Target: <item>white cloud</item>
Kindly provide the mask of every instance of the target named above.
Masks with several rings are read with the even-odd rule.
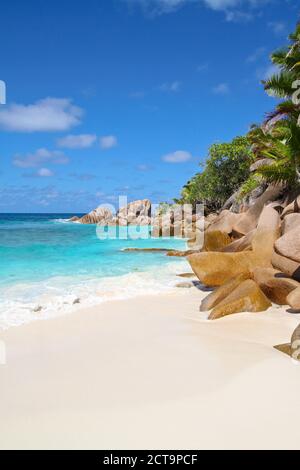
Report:
[[[112,135],[107,135],[109,136],[102,136],[100,139],[100,145],[102,149],[110,149],[117,146],[118,144],[117,138],[116,137]]]
[[[58,138],[57,145],[60,147],[73,149],[80,148],[86,148],[90,147],[96,142],[97,138],[97,136],[93,134],[81,134],[77,135],[68,135],[59,139]]]
[[[226,21],[231,22],[239,23],[240,22],[247,22],[253,20],[254,16],[252,12],[246,11],[231,10],[225,12]]]
[[[272,30],[274,34],[279,35],[283,33],[285,33],[286,29],[286,25],[284,22],[278,21],[273,21],[275,22],[270,22],[268,23],[268,27]]]
[[[63,152],[59,151],[51,151],[45,148],[41,148],[35,151],[37,152],[27,154],[23,156],[18,154],[14,156],[13,162],[14,166],[22,168],[29,168],[38,167],[44,164],[45,162],[55,164],[65,164],[69,163],[69,159]]]
[[[52,177],[54,176],[54,172],[47,168],[40,168],[40,169],[34,172],[28,173],[24,173],[22,176],[26,178],[32,178],[43,177],[41,178],[48,177]]]
[[[147,12],[151,14],[156,14],[169,13],[174,11],[178,8],[186,3],[191,0],[124,0],[130,5],[138,4]]]
[[[239,0],[204,0],[204,3],[211,8],[215,10],[225,10],[231,7],[233,7],[237,6],[240,2]]]
[[[252,63],[257,62],[260,58],[266,54],[266,48],[264,47],[258,47],[253,53],[247,57],[246,62],[248,63]]]
[[[162,84],[159,88],[160,91],[167,92],[175,93],[179,91],[180,89],[181,83],[178,81],[172,81],[174,82],[166,83]]]
[[[152,167],[146,164],[140,164],[137,166],[137,170],[142,172],[146,172],[151,171]]]
[[[273,1],[271,0],[124,0],[130,5],[140,5],[144,11],[152,16],[167,13],[171,13],[188,4],[193,4],[204,5],[215,11],[225,11],[227,21],[246,21],[252,19],[253,15],[248,11],[241,11],[240,8],[247,8],[248,10],[255,7],[260,8],[266,3]]]
[[[185,151],[179,150],[174,152],[163,156],[162,159],[164,162],[171,163],[184,163],[192,159],[192,155],[189,152]]]
[[[49,177],[54,176],[54,173],[50,170],[47,168],[42,168],[37,171],[37,175],[41,177]]]
[[[17,104],[12,104],[0,110],[0,126],[3,130],[22,132],[28,132],[65,131],[76,125],[80,124],[83,113],[82,109],[72,104],[71,99],[61,98],[46,98],[29,105]]]
[[[212,93],[221,95],[228,94],[230,90],[229,91],[229,87],[227,83],[220,83],[211,90],[214,92]]]

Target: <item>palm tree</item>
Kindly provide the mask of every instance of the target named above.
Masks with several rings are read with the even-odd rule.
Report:
[[[248,137],[253,146],[252,149],[257,158],[268,158],[268,164],[258,167],[255,173],[256,176],[270,183],[277,183],[282,182],[286,183],[288,187],[292,188],[300,184],[300,128],[297,124],[297,120],[287,117],[276,122],[267,131],[265,127],[253,129],[249,133]]]
[[[271,77],[263,82],[265,90],[274,97],[290,99],[295,91],[293,87],[293,83],[300,78],[300,23],[296,26],[296,30],[289,37],[291,44],[286,48],[275,51],[271,56],[271,60],[274,65],[278,67],[278,73],[276,73]]]
[[[271,56],[271,60],[274,65],[278,67],[278,73],[276,73],[268,79],[262,82],[267,93],[272,96],[285,100],[277,105],[275,110],[267,115],[266,123],[270,122],[271,120],[287,116],[298,119],[300,112],[300,106],[292,99],[298,85],[296,81],[300,79],[300,23],[296,26],[296,30],[289,37],[291,44],[286,48],[281,49],[275,52]]]
[[[294,187],[300,185],[300,128],[298,124],[300,111],[300,106],[297,101],[293,100],[293,96],[295,92],[295,84],[300,78],[300,24],[298,24],[294,33],[290,35],[290,44],[287,48],[279,50],[272,54],[271,59],[273,63],[278,66],[279,71],[267,80],[263,82],[265,90],[273,96],[283,99],[276,107],[274,111],[268,113],[264,122],[261,127],[255,126],[249,132],[248,137],[252,145],[252,151],[258,159],[265,158],[269,159],[268,165],[261,166],[256,170],[255,175],[270,183],[285,182],[288,187]]]

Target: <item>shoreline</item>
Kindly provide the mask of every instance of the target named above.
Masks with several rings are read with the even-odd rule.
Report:
[[[176,283],[180,282],[179,273],[186,271],[192,272],[190,266],[186,260],[179,258],[175,260],[168,260],[161,266],[158,277],[155,267],[148,268],[117,275],[101,277],[94,276],[85,278],[81,276],[56,276],[42,280],[23,282],[2,286],[1,291],[7,300],[1,300],[2,310],[0,317],[0,332],[34,322],[46,320],[72,314],[83,309],[93,308],[102,304],[117,300],[125,300],[137,298],[147,295],[158,295],[172,293],[176,288]],[[19,300],[22,296],[31,300]],[[39,294],[31,297],[35,292]]]
[[[266,312],[234,315],[217,321],[205,321],[206,315],[199,312],[200,301],[207,293],[195,288],[179,289],[174,293],[110,302],[45,321],[34,322],[1,332],[0,338],[6,343],[7,364],[0,367],[1,402],[0,446],[4,449],[15,448],[71,448],[100,449],[253,448],[299,448],[297,423],[300,416],[300,400],[298,392],[300,384],[299,368],[290,358],[272,348],[276,344],[287,342],[299,321],[298,316],[287,313],[285,308],[274,307]]]

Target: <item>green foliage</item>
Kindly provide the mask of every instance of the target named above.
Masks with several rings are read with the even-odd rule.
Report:
[[[237,200],[241,201],[246,197],[261,184],[261,178],[255,175],[251,175],[242,185],[240,188]]]
[[[226,201],[240,186],[249,176],[249,169],[252,162],[252,154],[249,142],[246,137],[236,137],[232,142],[213,144],[210,148],[204,171],[195,175],[183,188],[181,202],[193,204],[205,202],[208,211],[220,209]]]
[[[300,79],[300,23],[290,37],[290,44],[272,54],[271,59],[277,70],[273,76],[263,82],[266,92],[271,95],[282,100],[272,112],[268,113],[265,121],[261,126],[253,125],[246,137],[237,137],[231,143],[212,144],[203,172],[197,174],[184,186],[180,202],[193,204],[205,202],[208,211],[219,210],[234,193],[238,192],[236,199],[241,199],[249,194],[261,183],[283,183],[290,188],[298,188],[300,184],[300,107],[293,98],[295,91],[294,82]],[[269,164],[258,167],[254,174],[250,175],[250,166],[253,161],[268,158]]]
[[[296,74],[291,72],[285,71],[281,71],[276,74],[272,75],[269,79],[263,82],[265,89],[270,96],[281,98],[287,98],[291,96],[295,90],[292,87],[293,82],[297,79]]]
[[[272,145],[263,151],[263,155],[272,159],[274,163],[268,166],[264,166],[259,168],[256,173],[265,179],[267,182],[274,183],[282,182],[287,184],[291,188],[298,186],[299,182],[300,154],[300,128],[297,123],[293,118],[287,118],[277,122],[270,130],[269,133],[273,138]]]
[[[253,127],[249,133],[248,138],[252,145],[252,149],[257,159],[268,157],[274,161],[270,165],[259,167],[255,174],[268,183],[284,183],[290,188],[294,188],[299,186],[300,173],[300,129],[299,124],[300,106],[292,98],[295,91],[293,84],[295,81],[300,79],[300,25],[298,24],[294,33],[290,35],[290,44],[287,48],[279,50],[272,54],[271,58],[273,63],[279,67],[278,72],[263,83],[267,92],[275,97],[284,99],[277,106],[273,112],[267,114],[267,118],[261,127]]]
[[[274,65],[278,66],[278,73],[275,74],[267,80],[263,82],[266,91],[272,95],[281,98],[290,98],[295,90],[292,87],[293,82],[299,77],[300,67],[300,24],[298,24],[294,32],[289,36],[290,44],[286,47],[274,52],[271,56],[271,59]]]
[[[162,215],[166,214],[176,206],[176,202],[174,199],[174,204],[171,204],[167,202],[161,202],[157,210],[157,215]]]

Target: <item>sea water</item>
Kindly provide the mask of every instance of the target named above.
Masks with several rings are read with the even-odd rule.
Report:
[[[104,301],[134,297],[140,295],[172,291],[178,279],[175,274],[182,272],[187,268],[185,259],[167,257],[164,253],[124,252],[125,248],[159,248],[186,249],[186,242],[181,239],[167,238],[127,239],[113,238],[101,239],[97,236],[96,225],[83,225],[70,222],[71,214],[0,214],[0,328],[5,328],[39,319],[43,319],[71,312],[81,307],[95,305]]]

